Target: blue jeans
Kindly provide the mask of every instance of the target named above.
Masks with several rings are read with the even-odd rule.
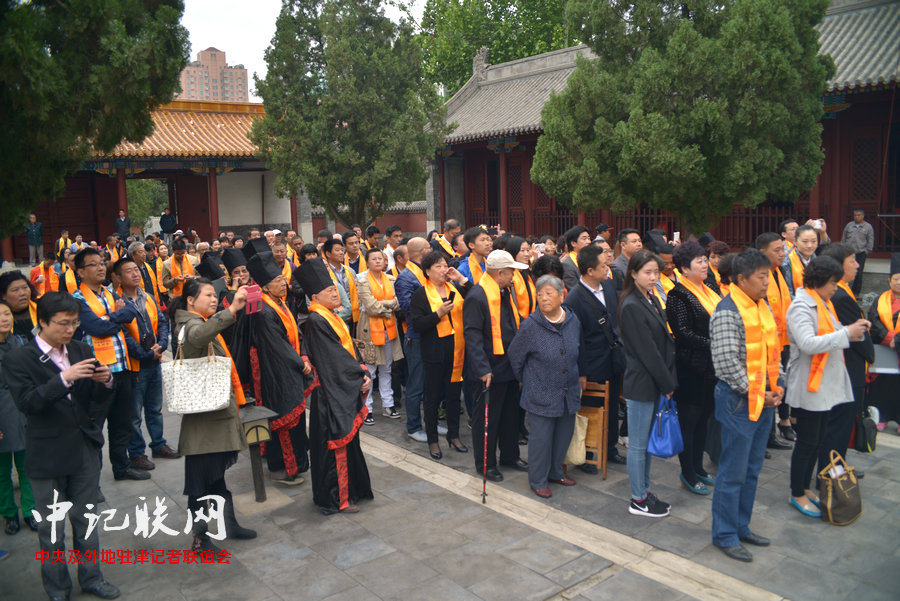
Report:
[[[410,434],[422,430],[422,422],[420,406],[424,390],[424,372],[421,351],[421,340],[417,338],[406,338],[405,347],[408,369],[408,375],[406,393],[407,430]]]
[[[647,446],[654,416],[656,411],[657,403],[650,401],[638,401],[626,399],[628,427],[628,442],[627,467],[631,488],[632,499],[639,501],[645,499],[650,490],[650,479],[651,457],[647,452]]]
[[[737,393],[722,381],[718,381],[715,388],[715,417],[721,424],[722,451],[719,461],[712,505],[712,538],[715,546],[728,547],[740,544],[740,538],[752,533],[749,527],[757,486],[758,476],[762,466],[775,409],[765,407],[756,422],[749,419],[747,395]]]
[[[158,364],[153,367],[142,368],[138,373],[133,387],[134,413],[134,428],[136,433],[131,438],[128,448],[130,459],[145,454],[145,443],[141,431],[141,416],[143,412],[148,432],[151,438],[150,446],[151,450],[158,450],[166,444],[166,440],[163,436],[163,418],[161,413],[162,403],[162,389],[161,366]]]

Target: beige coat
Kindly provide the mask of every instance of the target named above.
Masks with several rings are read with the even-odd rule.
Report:
[[[227,408],[212,412],[183,415],[179,441],[179,451],[184,455],[193,455],[218,452],[239,451],[248,448],[235,398],[232,392]],[[178,333],[185,327],[185,337],[183,347],[183,358],[206,357],[209,345],[212,340],[215,356],[225,356],[225,351],[216,340],[216,335],[236,321],[230,310],[226,309],[212,316],[206,321],[199,315],[183,310],[176,311],[173,340],[177,340]]]
[[[172,277],[171,272],[171,268],[172,256],[163,262],[162,277],[162,285],[170,291],[174,289],[177,283]],[[183,255],[191,264],[195,268],[200,263],[198,259],[188,254]]]
[[[399,302],[395,295],[392,301],[379,301],[374,298],[368,281],[368,270],[357,275],[357,286],[360,308],[360,317],[357,326],[357,338],[367,342],[371,342],[370,316],[388,317],[395,311],[400,311]],[[391,343],[392,361],[403,359],[403,352],[399,335]],[[383,365],[387,363],[385,352],[386,346],[375,345],[376,357],[375,365]],[[393,290],[395,278],[385,272],[384,275]],[[398,333],[400,326],[398,322]]]

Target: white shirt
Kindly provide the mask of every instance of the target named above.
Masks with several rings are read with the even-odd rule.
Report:
[[[390,244],[386,244],[383,251],[387,259],[387,266],[384,272],[387,272],[393,269],[395,261],[394,260],[394,254],[395,250]]]
[[[603,290],[602,285],[598,285],[597,289],[592,288],[589,284],[586,283],[582,277],[580,280],[581,284],[593,294],[601,303],[606,308],[605,296]]]

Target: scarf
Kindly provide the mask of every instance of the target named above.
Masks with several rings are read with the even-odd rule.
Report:
[[[57,242],[57,247],[56,251],[58,255],[60,253],[66,248],[68,248],[73,245],[71,239],[61,237]]]
[[[714,275],[715,280],[721,291],[723,297],[728,295],[730,291],[730,286],[722,283],[720,275],[718,269],[714,268],[710,266],[710,269]]]
[[[463,323],[463,299],[461,294],[457,291],[453,309],[448,314],[441,317],[437,325],[438,336],[442,338],[452,335],[454,342],[454,348],[453,367],[451,377],[451,382],[461,382],[464,359],[465,345]],[[438,309],[443,305],[444,301],[431,281],[427,281],[424,287],[431,310],[436,313]],[[449,282],[444,283],[448,290],[454,290],[454,286]]]
[[[473,284],[478,284],[484,274],[484,271],[481,266],[480,262],[476,261],[474,257],[474,253],[470,253],[468,257],[468,263],[470,271],[472,278]]]
[[[331,310],[317,302],[312,301],[309,306],[309,310],[318,314],[326,320],[339,338],[341,346],[356,360],[359,361],[348,329],[345,322],[340,318]]]
[[[785,317],[788,309],[791,303],[790,294],[785,280],[778,267],[772,268],[772,277],[769,278],[769,283],[767,291],[767,298],[771,307],[771,311],[774,316],[779,341],[782,348],[789,345]],[[732,290],[737,286],[731,286]]]
[[[145,307],[150,320],[150,325],[155,336],[158,336],[158,311],[157,306],[153,299],[150,295],[145,294]],[[136,316],[136,318],[124,325],[131,337],[140,344],[141,338],[139,329]],[[129,357],[129,369],[133,372],[140,372],[140,359]],[[120,286],[117,291],[120,297],[124,297],[123,289]]]
[[[361,251],[358,256],[359,264],[357,273],[361,273],[367,270],[367,264],[364,256]],[[350,262],[349,255],[345,253],[344,260],[344,265],[350,268]]]
[[[113,247],[111,250],[108,246],[105,248],[109,254],[111,263],[115,263],[120,257],[120,255],[117,247]]]
[[[457,253],[453,249],[449,242],[447,242],[443,235],[437,238],[438,242],[444,251],[451,257],[456,257]]]
[[[427,279],[425,277],[423,272],[418,264],[410,260],[406,265],[406,269],[410,270],[414,274],[420,285],[424,286]]]
[[[790,264],[793,286],[795,293],[798,289],[803,287],[803,274],[805,267],[799,254],[796,249],[792,249],[788,256]]]
[[[688,278],[683,278],[679,281],[688,291],[698,299],[703,307],[711,317],[718,303],[721,299],[713,290],[701,282],[699,286],[693,282]]]
[[[263,293],[262,298],[263,302],[273,309],[280,319],[286,331],[286,335],[291,346],[297,353],[298,355],[302,355],[299,337],[299,330],[295,318],[280,299],[274,299],[267,293]]]
[[[660,273],[659,280],[662,286],[664,292],[666,296],[667,296],[675,286],[675,282],[664,273]]]
[[[527,273],[523,274],[522,270],[515,270],[513,277],[513,284],[519,313],[522,319],[527,318],[535,310],[536,304],[536,290],[531,278]]]
[[[501,292],[496,282],[491,276],[481,278],[479,284],[484,290],[487,298],[491,324],[492,342],[493,351],[494,355],[503,355],[505,352],[502,340],[501,317]],[[517,330],[519,326],[520,318],[518,310],[510,295],[509,303],[513,313]]]
[[[757,421],[764,407],[767,376],[772,390],[778,390],[777,382],[779,374],[780,356],[780,346],[778,340],[776,324],[772,312],[764,299],[754,302],[737,286],[733,286],[730,294],[741,316],[745,331],[747,370],[749,384],[748,397],[749,420]]]
[[[359,321],[359,303],[356,280],[352,271],[349,267],[341,266],[344,270],[344,276],[347,280],[349,289],[348,294],[351,304],[352,321],[355,323]],[[327,265],[330,277],[336,286],[342,286],[330,265]]]
[[[92,344],[95,356],[100,362],[106,365],[114,365],[118,362],[115,350],[115,344],[112,336],[91,336]],[[83,281],[79,289],[90,309],[100,318],[107,317],[109,312],[93,291]],[[108,307],[115,308],[115,301],[111,292],[102,286],[99,291],[105,298]],[[119,331],[116,335],[119,339],[125,353],[126,363],[129,358],[123,333]]]
[[[382,346],[386,345],[391,341],[397,338],[398,333],[395,319],[392,313],[389,317],[373,316],[370,317],[370,328],[372,343],[378,346]],[[371,271],[367,271],[368,281],[373,297],[378,301],[394,300],[395,296],[393,288],[389,280],[385,277],[383,273],[379,273],[378,280]]]
[[[572,263],[575,265],[576,269],[578,268],[577,255],[577,253],[573,251],[569,251],[567,254]]]
[[[817,309],[817,320],[818,326],[816,336],[822,336],[831,333],[835,331],[834,323],[832,317],[836,318],[835,311],[831,300],[824,301],[816,291],[812,288],[803,290],[815,301]],[[807,388],[809,392],[818,392],[824,372],[825,366],[829,356],[830,352],[825,352],[816,354],[812,356]]]
[[[900,313],[895,321],[892,318],[892,291],[888,290],[879,297],[877,304],[877,312],[880,319],[889,332],[900,333]]]
[[[181,261],[178,260],[173,256],[170,263],[170,274],[173,279],[178,276],[185,275],[193,275],[194,271],[193,266],[190,260],[187,256],[182,256]],[[183,282],[177,282],[173,289],[173,294],[176,296],[181,296],[183,287]],[[183,266],[185,261],[187,263],[187,267]]]
[[[70,295],[78,289],[78,283],[77,283],[75,270],[71,269],[65,273],[64,280],[66,289]]]
[[[858,302],[856,297],[849,285],[843,280],[839,280],[838,287],[845,291],[855,302]]]
[[[39,297],[42,296],[48,292],[57,291],[59,286],[59,277],[56,272],[52,267],[47,267],[43,262],[41,265],[41,273],[44,277],[44,280],[39,291]]]
[[[217,334],[215,338],[220,345],[224,352],[224,356],[231,359],[231,378],[232,389],[238,406],[244,406],[246,402],[242,384],[238,375],[234,362],[222,334]],[[193,311],[187,311],[190,313],[200,316],[206,322],[207,318]]]

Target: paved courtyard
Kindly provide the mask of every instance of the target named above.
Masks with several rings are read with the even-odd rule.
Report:
[[[544,501],[530,493],[525,473],[506,470],[503,484],[488,483],[487,504],[481,504],[481,484],[472,467],[472,455],[446,451],[440,463],[427,458],[425,445],[407,439],[403,421],[379,417],[362,435],[376,500],[362,503],[359,514],[323,516],[313,507],[309,482],[296,487],[267,486],[268,500],[260,505],[253,497],[249,460],[246,452],[227,474],[242,524],[259,531],[257,540],[224,542],[221,546],[231,554],[229,564],[107,564],[104,576],[122,589],[124,599],[181,601],[218,600],[264,601],[285,600],[515,600],[688,599],[897,600],[900,588],[900,436],[883,432],[874,455],[850,454],[850,463],[863,469],[864,515],[853,525],[841,529],[803,516],[787,505],[789,452],[775,452],[763,469],[753,523],[754,530],[773,540],[771,548],[753,549],[755,561],[749,565],[729,560],[710,544],[710,497],[693,496],[679,485],[677,460],[653,462],[652,488],[673,506],[671,517],[655,521],[627,513],[628,483],[624,466],[611,466],[606,480],[574,470],[575,487],[553,487],[553,498]],[[153,508],[154,496],[164,497],[169,507],[167,526],[183,530],[185,515],[182,460],[159,461],[148,482],[114,482],[107,467],[100,481],[108,501],[100,509],[117,508],[132,515],[129,530],[101,533],[102,549],[161,551],[184,550],[190,546],[189,536],[142,538],[134,535],[134,507],[143,495]],[[28,601],[45,599],[40,583],[36,536],[25,528],[13,538],[0,534],[0,546],[13,552],[0,566],[0,600]],[[176,442],[179,417],[166,414],[167,438]],[[470,444],[470,431],[463,426],[463,441]],[[74,599],[95,598],[75,593]]]

